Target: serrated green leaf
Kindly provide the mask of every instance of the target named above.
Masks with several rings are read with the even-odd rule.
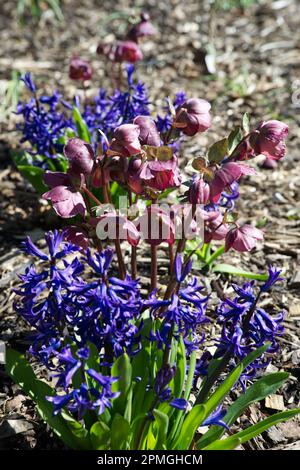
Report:
[[[229,139],[226,138],[214,143],[210,148],[208,151],[208,158],[211,163],[220,163],[228,153],[228,140]]]
[[[266,281],[268,279],[268,275],[266,274],[258,274],[245,271],[241,270],[241,269],[231,265],[225,263],[221,263],[214,266],[212,269],[215,272],[230,274],[235,276],[262,281]]]

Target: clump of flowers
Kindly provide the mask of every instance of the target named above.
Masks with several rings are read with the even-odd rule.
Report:
[[[288,376],[284,373],[277,373],[256,378],[258,371],[262,371],[278,348],[284,314],[265,310],[260,303],[261,297],[282,278],[280,270],[271,266],[267,275],[260,275],[261,283],[251,281],[241,285],[233,284],[234,296],[224,296],[214,308],[210,302],[212,294],[193,270],[195,260],[203,277],[212,268],[217,272],[216,260],[225,250],[250,251],[263,239],[263,231],[249,224],[241,224],[233,207],[239,196],[238,184],[246,177],[255,177],[257,171],[247,162],[264,151],[276,159],[283,156],[286,125],[267,122],[253,130],[242,128],[236,129],[226,138],[212,145],[205,156],[196,156],[192,162],[194,176],[188,180],[180,168],[181,159],[177,152],[179,139],[208,131],[212,122],[209,103],[205,100],[179,95],[165,118],[156,119],[145,113],[133,115],[125,108],[126,121],[117,123],[112,132],[101,134],[101,145],[93,146],[89,134],[72,137],[64,144],[65,171],[45,171],[44,183],[49,189],[42,196],[52,204],[58,216],[69,221],[64,230],[46,233],[46,252],[27,239],[22,248],[40,261],[27,268],[17,292],[16,310],[33,329],[30,352],[49,372],[52,384],[41,401],[38,384],[32,386],[38,403],[52,403],[51,415],[44,414],[69,447],[101,449],[233,449],[269,427],[298,413],[299,409],[282,412],[224,439],[220,439],[248,405],[276,391]],[[143,267],[138,252],[144,243],[152,256],[148,282],[142,282],[138,275]],[[158,274],[158,246],[168,252],[169,274],[161,285]],[[206,338],[215,319],[219,326],[215,335],[216,352],[212,356],[206,347]],[[230,405],[222,403],[232,388],[243,387],[243,396]],[[28,364],[18,357],[20,368],[16,380],[25,383],[22,366],[28,371]],[[8,370],[14,377],[14,352],[9,352]],[[185,188],[169,203],[168,194],[177,192],[185,184]],[[198,434],[202,426],[210,426],[209,431]],[[81,120],[80,129],[86,131]],[[53,421],[53,412],[59,421]]]

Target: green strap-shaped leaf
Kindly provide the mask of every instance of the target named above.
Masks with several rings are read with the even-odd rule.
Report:
[[[223,420],[228,426],[231,426],[247,407],[252,404],[261,400],[267,396],[276,392],[288,378],[289,374],[284,372],[279,372],[265,376],[259,379],[254,383],[243,393],[239,397],[229,408]],[[212,426],[201,438],[196,445],[197,449],[202,449],[207,446],[215,440],[220,438],[224,434],[225,430],[222,426]]]
[[[127,395],[129,391],[131,383],[132,375],[132,368],[129,356],[126,354],[122,354],[124,355],[119,356],[113,364],[111,371],[111,377],[118,377],[117,381],[113,383],[112,388],[112,392],[118,392],[121,394],[114,401],[113,405],[115,410],[122,414],[124,413],[125,408],[127,400]]]
[[[36,402],[37,409],[42,419],[47,423],[66,445],[74,449],[88,449],[90,445],[89,439],[86,431],[79,422],[74,419],[66,412],[62,415],[53,416],[53,405],[44,397],[54,395],[54,390],[44,382],[37,379],[32,368],[23,355],[13,349],[7,348],[6,353],[6,370],[15,382],[18,383],[25,393]]]
[[[181,429],[180,434],[172,447],[174,449],[181,450],[185,450],[189,449],[197,429],[201,424],[207,415],[206,406],[202,405],[195,405],[186,417],[184,421]]]
[[[241,442],[240,441],[238,438],[235,438],[228,442],[227,443],[227,439],[223,440],[218,440],[214,442],[209,446],[204,449],[207,450],[232,450],[239,446]]]
[[[287,420],[300,413],[300,407],[299,409],[295,409],[281,412],[267,418],[249,427],[244,430],[237,433],[223,440],[218,440],[204,448],[203,450],[213,450],[218,443],[222,443],[226,446],[230,446],[234,444],[236,440],[239,440],[239,443],[242,444],[257,436],[271,427],[279,423]]]
[[[244,271],[239,268],[225,263],[221,263],[214,266],[212,269],[215,272],[230,274],[235,276],[242,277],[250,279],[262,281],[266,281],[268,279],[268,275],[266,274],[258,274],[246,271]]]
[[[93,450],[106,450],[109,448],[110,442],[110,429],[105,423],[101,421],[96,421],[93,425],[90,430],[90,437],[92,445]]]
[[[166,449],[167,431],[168,433],[169,420],[168,415],[157,409],[153,409],[153,414],[155,419],[157,430],[157,435],[155,447],[156,450],[161,450]]]
[[[88,143],[91,143],[91,138],[87,125],[84,120],[79,110],[76,106],[73,106],[73,119],[75,123],[78,135],[81,139]]]
[[[120,414],[116,413],[113,419],[111,427],[111,450],[124,450],[128,448],[128,443],[130,439],[131,435],[131,429],[130,425],[126,419],[122,416]]]

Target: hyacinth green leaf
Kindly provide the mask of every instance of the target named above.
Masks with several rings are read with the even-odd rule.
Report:
[[[23,391],[36,403],[37,409],[42,419],[47,423],[66,445],[73,449],[89,449],[89,439],[86,431],[79,422],[74,419],[65,410],[62,415],[53,416],[53,404],[46,400],[44,397],[54,395],[54,390],[44,382],[37,379],[31,366],[22,354],[8,347],[6,353],[6,370],[15,382],[19,384]]]
[[[274,393],[279,389],[288,378],[290,374],[283,372],[279,372],[265,376],[259,379],[254,383],[242,394],[239,397],[228,409],[223,421],[230,427],[249,405],[253,403],[258,402],[265,398],[265,397]],[[196,445],[197,449],[202,449],[221,437],[224,433],[225,429],[219,426],[212,426],[199,440]]]
[[[20,165],[19,164],[18,169],[24,178],[28,180],[39,194],[41,194],[45,192],[49,189],[45,184],[43,181],[43,177],[45,173],[44,169],[31,165]]]
[[[241,141],[243,138],[243,132],[241,128],[239,127],[237,127],[229,134],[228,139],[228,150],[230,155],[233,151]]]
[[[177,352],[176,367],[176,372],[175,376],[170,385],[172,390],[175,397],[181,397],[183,389],[185,379],[186,371],[186,354],[184,342],[182,336],[180,336],[180,340],[178,346]]]
[[[111,377],[118,377],[118,380],[112,384],[112,391],[121,393],[117,398],[114,399],[114,409],[119,412],[123,413],[126,405],[127,397],[130,388],[132,376],[132,368],[129,356],[125,353],[117,358],[113,364],[111,371]]]
[[[246,112],[243,116],[242,121],[242,127],[244,131],[248,134],[250,131],[250,114]]]
[[[236,438],[234,438],[230,440],[232,441],[227,442],[227,439],[221,440],[215,440],[217,441],[211,443],[209,446],[205,447],[205,450],[232,450],[239,446],[241,443],[240,439]]]
[[[126,419],[117,412],[114,416],[111,426],[111,450],[124,450],[128,448],[128,443],[131,436],[131,429],[130,425]]]
[[[78,137],[88,143],[91,143],[91,138],[87,125],[84,120],[79,110],[76,106],[73,106],[73,119],[77,129]]]
[[[228,153],[228,140],[229,139],[226,138],[214,143],[210,148],[208,151],[208,158],[211,163],[220,163]]]
[[[168,433],[169,420],[168,415],[157,409],[153,409],[153,415],[155,419],[155,425],[152,426],[153,430],[155,427],[157,432],[155,448],[157,450],[161,450],[166,449],[167,431]]]
[[[239,440],[239,443],[242,444],[252,439],[258,435],[262,434],[266,430],[275,425],[285,421],[295,416],[300,413],[300,408],[281,412],[271,416],[249,427],[244,430],[237,433],[223,440],[218,440],[207,446],[202,450],[214,450],[219,443],[222,443],[229,448],[234,448],[236,440]]]
[[[214,266],[212,269],[214,272],[230,274],[236,276],[261,281],[265,281],[269,278],[267,274],[258,274],[241,270],[241,269],[231,265],[223,263]]]
[[[105,423],[101,421],[96,421],[93,425],[90,430],[90,437],[93,449],[96,450],[105,450],[109,448],[110,438],[110,428]]]
[[[180,433],[175,442],[172,446],[172,449],[180,450],[184,450],[189,449],[195,434],[198,428],[204,420],[207,415],[206,405],[195,405],[192,409],[187,415],[183,423],[181,428]]]

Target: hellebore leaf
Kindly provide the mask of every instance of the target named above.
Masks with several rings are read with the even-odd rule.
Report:
[[[241,141],[243,138],[243,132],[241,128],[239,127],[237,127],[229,134],[228,139],[228,151],[230,155],[233,151]]]
[[[61,415],[53,416],[53,405],[45,399],[45,396],[53,395],[54,390],[44,382],[37,379],[32,368],[23,355],[13,349],[7,348],[6,353],[6,369],[8,373],[29,397],[33,399],[37,406],[37,409],[42,419],[47,423],[66,445],[73,449],[89,449],[89,439],[86,431],[79,422],[74,419],[66,411]]]
[[[156,147],[156,146],[145,145],[144,144],[143,149],[145,151],[147,160],[152,160],[157,159],[161,161],[166,161],[170,160],[173,156],[173,151],[171,147],[165,146]]]
[[[289,374],[284,372],[279,372],[265,376],[259,379],[254,383],[242,394],[239,397],[228,409],[226,414],[223,420],[228,426],[232,425],[248,406],[263,399],[267,396],[277,391],[288,378]],[[212,426],[200,439],[196,444],[197,449],[202,449],[221,437],[225,431],[225,429],[219,426]]]
[[[248,134],[250,131],[250,114],[246,112],[247,113],[244,113],[242,120],[242,127],[244,131]]]
[[[211,163],[220,163],[228,153],[228,140],[229,139],[226,138],[214,143],[210,148],[208,151],[208,158]]]

